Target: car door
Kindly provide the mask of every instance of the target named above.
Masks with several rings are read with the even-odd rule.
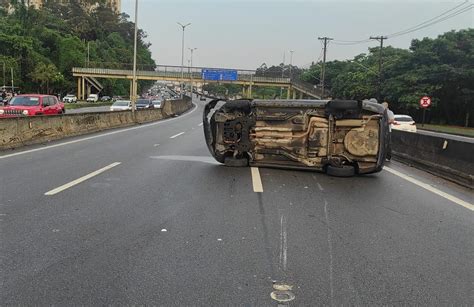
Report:
[[[54,98],[50,96],[45,98],[48,99],[49,103],[49,105],[45,113],[47,115],[51,115],[56,114],[56,104],[54,99],[52,99]]]
[[[50,111],[50,103],[49,97],[43,97],[41,98],[42,102],[42,108],[39,113],[39,115],[48,115]]]

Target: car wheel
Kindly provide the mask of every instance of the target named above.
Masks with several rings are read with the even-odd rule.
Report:
[[[226,166],[233,167],[244,167],[248,166],[248,160],[245,158],[239,158],[227,157],[224,159],[224,163]]]
[[[355,175],[355,167],[350,165],[344,165],[341,167],[337,167],[330,165],[328,165],[327,168],[327,174],[331,176],[340,177],[351,177]]]

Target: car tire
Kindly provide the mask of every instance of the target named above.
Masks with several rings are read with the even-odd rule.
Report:
[[[351,177],[355,175],[355,167],[350,165],[344,165],[341,167],[337,167],[330,165],[327,166],[327,171],[326,171],[328,175],[336,177]]]
[[[233,167],[244,167],[248,166],[248,160],[245,158],[239,158],[227,157],[224,159],[224,163],[226,166]]]

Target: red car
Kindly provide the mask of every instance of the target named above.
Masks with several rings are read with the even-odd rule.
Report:
[[[54,115],[61,114],[65,113],[64,104],[57,99],[57,97],[50,95],[28,94],[21,95],[17,95],[10,100],[8,105],[0,109],[0,117],[12,117],[25,116],[48,115]]]

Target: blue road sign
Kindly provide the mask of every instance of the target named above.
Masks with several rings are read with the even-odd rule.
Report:
[[[237,79],[237,70],[226,70],[206,69],[202,69],[202,78],[203,80],[222,81],[236,81]]]

